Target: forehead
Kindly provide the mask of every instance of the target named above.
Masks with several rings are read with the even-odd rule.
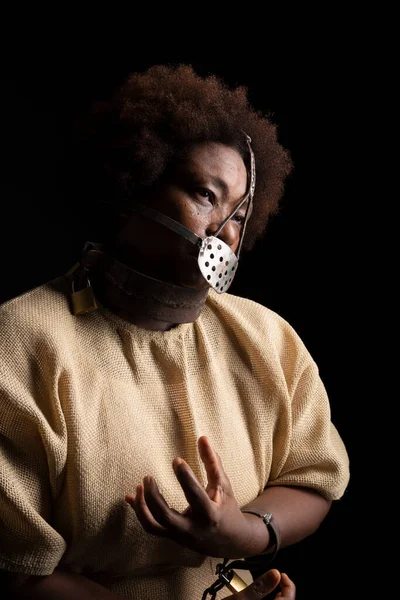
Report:
[[[222,181],[229,190],[235,194],[242,195],[246,192],[247,184],[247,173],[245,165],[239,152],[235,149],[220,143],[204,143],[193,147],[184,158],[180,165],[186,172],[202,178],[208,180]]]

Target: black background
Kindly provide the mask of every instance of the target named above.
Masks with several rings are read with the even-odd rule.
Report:
[[[257,48],[241,36],[240,46],[191,50],[183,43],[173,50],[167,42],[157,51],[151,43],[139,43],[105,36],[80,37],[78,43],[71,30],[67,45],[59,46],[33,38],[19,45],[3,60],[1,100],[3,171],[1,182],[1,270],[0,303],[64,272],[76,261],[80,243],[74,231],[74,223],[79,223],[79,206],[68,198],[70,213],[66,215],[58,164],[64,152],[65,136],[73,116],[92,101],[111,91],[133,71],[166,62],[190,62],[200,74],[217,73],[232,85],[247,85],[253,105],[259,110],[271,112],[279,130],[280,141],[291,153],[295,168],[286,188],[280,214],[270,222],[265,238],[243,259],[231,292],[259,301],[280,314],[297,330],[316,361],[331,400],[332,418],[348,448],[351,464],[351,482],[343,498],[337,502],[318,532],[298,545],[281,551],[275,565],[289,574],[298,586],[298,600],[362,597],[355,590],[355,560],[360,585],[366,577],[368,569],[360,536],[362,505],[359,509],[359,493],[364,484],[363,466],[365,459],[360,436],[364,398],[360,382],[366,377],[361,364],[366,313],[363,280],[365,241],[362,233],[359,158],[364,140],[359,134],[363,127],[364,114],[360,108],[371,82],[364,79],[370,46],[355,45],[345,29],[325,38],[324,31],[305,48],[300,40],[288,48],[288,39],[272,49],[260,44]]]

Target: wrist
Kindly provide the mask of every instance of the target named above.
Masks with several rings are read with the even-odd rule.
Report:
[[[252,541],[254,546],[259,549],[252,551],[252,555],[261,554],[272,554],[271,560],[275,557],[280,547],[280,529],[272,514],[256,509],[246,508],[241,511],[247,519],[252,518],[253,520],[253,537]],[[257,526],[256,519],[258,522],[258,528]]]
[[[243,517],[245,518],[247,525],[249,534],[248,535],[248,542],[244,556],[252,556],[264,553],[269,547],[271,539],[270,533],[260,517],[256,515],[247,513],[243,513]]]

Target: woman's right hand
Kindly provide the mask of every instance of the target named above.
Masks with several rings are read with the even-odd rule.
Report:
[[[281,573],[276,569],[271,569],[259,577],[251,584],[246,588],[240,592],[235,593],[227,598],[237,600],[259,600],[264,598],[274,590],[279,584],[281,591],[275,596],[275,600],[279,599],[284,600],[295,600],[296,596],[296,589],[295,585],[285,573]]]

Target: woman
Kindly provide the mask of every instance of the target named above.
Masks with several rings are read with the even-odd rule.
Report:
[[[230,90],[215,77],[199,78],[189,66],[151,68],[145,73],[131,75],[110,100],[94,106],[75,154],[78,186],[92,220],[96,243],[85,244],[79,264],[65,276],[9,301],[0,308],[1,339],[0,418],[2,462],[1,489],[5,499],[0,509],[0,564],[12,586],[34,598],[199,598],[228,572],[229,559],[271,554],[312,534],[345,491],[349,476],[347,451],[330,418],[329,402],[315,363],[292,327],[275,313],[251,301],[227,293],[235,274],[241,249],[250,249],[265,229],[269,217],[277,208],[292,161],[277,140],[275,125],[248,105],[245,89]],[[230,595],[224,586],[217,597]]]

